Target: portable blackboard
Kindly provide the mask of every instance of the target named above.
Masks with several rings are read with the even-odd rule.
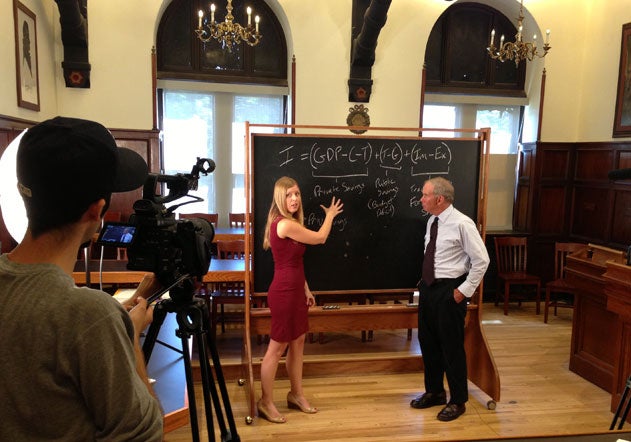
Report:
[[[325,215],[320,205],[329,206],[333,195],[344,202],[344,210],[335,220],[330,236],[325,244],[307,247],[304,259],[307,280],[312,291],[336,291],[389,290],[414,288],[420,278],[424,235],[428,214],[423,211],[420,201],[425,180],[440,175],[453,182],[456,192],[455,207],[476,221],[478,212],[482,143],[480,139],[425,139],[416,137],[394,138],[380,137],[252,134],[251,144],[253,239],[253,293],[266,293],[273,277],[273,263],[271,251],[262,248],[264,230],[276,180],[282,176],[290,176],[298,182],[301,191],[306,227],[317,231]]]

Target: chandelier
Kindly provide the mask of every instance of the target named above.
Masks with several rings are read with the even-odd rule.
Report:
[[[517,68],[520,61],[532,61],[535,57],[544,58],[551,48],[549,43],[550,33],[549,28],[546,32],[546,40],[543,46],[543,53],[539,52],[537,46],[537,38],[536,33],[533,37],[533,42],[526,42],[522,41],[523,23],[524,18],[523,11],[523,0],[521,2],[519,16],[517,20],[518,30],[515,38],[515,42],[504,42],[504,35],[501,35],[498,49],[495,46],[495,29],[491,30],[490,41],[490,45],[487,49],[489,56],[502,62],[513,59]]]
[[[251,7],[247,7],[247,26],[244,27],[238,23],[234,23],[234,18],[232,14],[232,0],[227,0],[225,21],[220,23],[216,23],[214,15],[216,9],[214,4],[210,4],[210,20],[204,20],[204,12],[200,9],[198,15],[198,26],[195,32],[200,40],[205,43],[215,38],[221,44],[223,49],[226,49],[231,52],[234,46],[239,44],[243,41],[251,46],[255,46],[259,43],[262,36],[259,32],[259,25],[260,19],[258,15],[254,17],[255,25],[252,27],[252,11]]]

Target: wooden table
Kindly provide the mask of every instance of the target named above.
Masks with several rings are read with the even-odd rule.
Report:
[[[131,271],[126,269],[127,261],[126,260],[103,260],[103,270],[101,274],[99,271],[99,260],[90,260],[89,265],[91,283],[101,282],[105,284],[135,284],[139,283],[148,271]],[[203,278],[203,282],[245,281],[245,260],[228,260],[212,259],[210,265],[209,270]],[[72,275],[75,283],[80,285],[86,283],[86,276],[84,262],[80,260],[76,264]]]
[[[213,239],[213,243],[219,240],[241,240],[245,239],[245,228],[215,228],[215,235]]]

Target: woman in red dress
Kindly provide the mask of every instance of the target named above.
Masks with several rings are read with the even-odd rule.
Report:
[[[341,212],[343,205],[340,200],[333,197],[329,207],[321,206],[325,213],[324,221],[318,231],[313,231],[304,227],[304,218],[300,192],[297,182],[290,177],[282,177],[275,182],[273,199],[270,209],[265,230],[263,247],[266,251],[271,247],[274,263],[274,276],[268,291],[268,303],[271,313],[271,323],[270,342],[261,365],[261,375],[262,397],[257,403],[258,414],[273,423],[283,423],[287,420],[278,411],[273,401],[273,386],[279,361],[287,348],[286,365],[290,380],[290,390],[287,395],[287,406],[307,413],[317,413],[317,408],[311,407],[304,395],[302,387],[303,352],[306,333],[308,329],[308,308],[316,303],[306,281],[303,263],[303,256],[306,246],[324,243],[330,233],[334,218]]]

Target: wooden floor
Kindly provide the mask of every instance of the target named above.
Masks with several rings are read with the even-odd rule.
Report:
[[[284,440],[297,442],[316,441],[458,441],[543,436],[606,433],[614,415],[610,411],[610,394],[568,370],[572,310],[562,308],[557,317],[551,316],[548,324],[544,324],[542,315],[535,316],[534,305],[511,306],[508,317],[503,315],[501,309],[485,304],[483,316],[485,333],[501,377],[501,398],[495,410],[487,409],[488,396],[470,382],[470,396],[466,414],[455,421],[446,423],[436,420],[439,407],[422,410],[411,409],[408,402],[422,391],[423,376],[421,372],[384,375],[358,375],[354,373],[332,377],[311,377],[304,380],[306,396],[321,411],[313,416],[286,408],[285,396],[289,388],[288,379],[279,379],[276,384],[275,399],[280,411],[286,415],[288,423],[274,424],[256,418],[250,426],[246,424],[247,412],[244,387],[238,386],[235,378],[226,380],[240,441],[269,441]],[[306,349],[307,359],[327,353],[339,354],[345,351],[349,353],[418,352],[418,345],[415,330],[412,341],[406,341],[406,331],[396,332],[376,332],[372,342],[361,342],[360,335],[327,335],[324,343],[308,343]],[[240,357],[239,332],[227,332],[216,337],[223,366],[231,364],[233,359]],[[191,441],[191,428],[189,424],[166,435],[166,442]],[[196,386],[201,440],[208,440],[200,389]],[[265,346],[261,345],[255,359],[263,353]],[[260,393],[260,385],[256,381],[256,391]],[[222,440],[217,432],[216,440]]]

